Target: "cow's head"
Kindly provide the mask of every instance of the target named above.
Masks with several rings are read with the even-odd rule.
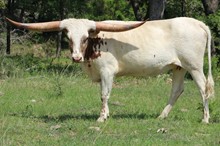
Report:
[[[97,22],[85,19],[66,19],[61,21],[57,21],[38,23],[22,23],[16,22],[7,18],[6,18],[9,22],[18,27],[30,30],[47,32],[50,31],[60,31],[64,30],[66,32],[70,42],[72,58],[74,62],[80,62],[84,61],[85,50],[87,46],[89,37],[94,37],[99,31],[118,32],[130,30],[140,26],[145,22],[127,23],[121,23],[101,22]]]

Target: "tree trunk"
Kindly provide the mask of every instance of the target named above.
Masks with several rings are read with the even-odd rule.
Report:
[[[202,0],[203,5],[205,10],[205,14],[208,15],[216,12],[218,8],[219,0]]]
[[[151,20],[155,20],[162,19],[164,15],[165,6],[166,2],[166,0],[149,0],[148,16],[149,19]]]
[[[186,5],[186,0],[181,0],[181,16],[184,17],[186,16],[186,8],[185,3]]]
[[[140,21],[144,18],[143,17],[141,14],[140,9],[140,5],[144,4],[143,3],[143,1],[141,0],[130,0],[130,3],[133,9],[133,10],[136,20]]]
[[[21,8],[20,16],[19,17],[19,21],[23,22],[24,12],[25,14],[25,9],[23,8]]]
[[[62,39],[62,32],[59,32],[57,38],[57,44],[56,57],[60,57],[61,53],[61,51],[62,43],[61,45]],[[60,9],[60,19],[61,21],[64,17],[64,3],[63,5],[64,1],[62,0],[60,0],[60,7],[59,5]]]
[[[6,44],[7,42],[6,46],[7,44],[6,50],[6,54],[10,54],[10,38],[11,38],[10,34],[10,30],[11,28],[9,23],[7,23],[7,40]],[[11,13],[11,0],[8,0],[7,7],[7,14],[10,15]]]

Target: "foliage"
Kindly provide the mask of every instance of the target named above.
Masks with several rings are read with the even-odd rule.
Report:
[[[212,67],[212,74],[215,79],[219,80],[220,78],[220,69],[219,58],[215,56],[213,56],[212,59],[211,63]],[[209,68],[208,61],[208,57],[206,56],[204,60],[204,71],[207,76],[208,73],[208,66]]]
[[[0,0],[0,9],[4,9],[5,8],[5,4],[4,0]]]
[[[212,38],[214,41],[214,46],[213,46],[215,49],[215,53],[217,60],[215,63],[216,63],[216,67],[220,68],[220,9],[214,14],[212,14],[206,17],[197,16],[197,19],[199,19],[205,22],[210,28],[212,32]]]
[[[213,35],[215,42],[215,46],[218,52],[219,55],[220,53],[220,10],[219,10],[214,14],[208,16],[208,18],[207,16],[205,20],[207,24],[208,25],[209,25],[213,33]]]
[[[165,14],[165,18],[181,17],[182,16],[188,17],[192,17],[203,15],[204,18],[204,12],[201,0],[186,0],[182,1],[182,0],[180,1],[170,0],[168,1],[167,1],[166,5]]]
[[[102,0],[102,2],[101,3],[97,1],[93,0],[93,1],[90,6],[88,6],[92,11],[92,15],[91,19],[98,20],[107,20],[105,19],[114,20],[135,20],[132,10],[127,1],[122,1],[106,0]],[[97,7],[98,5],[98,11],[95,9],[93,8]]]

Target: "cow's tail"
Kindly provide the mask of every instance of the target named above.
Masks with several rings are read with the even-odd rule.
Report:
[[[211,57],[211,40],[212,42],[211,32],[209,28],[209,27],[204,24],[203,23],[202,28],[206,31],[207,35],[207,44],[208,60],[208,74],[206,82],[205,92],[206,96],[207,99],[212,96],[214,95],[214,81],[212,75]]]

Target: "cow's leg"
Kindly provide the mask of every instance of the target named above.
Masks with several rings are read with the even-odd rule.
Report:
[[[184,89],[184,77],[186,73],[186,70],[182,68],[178,67],[175,69],[173,69],[172,85],[172,89],[171,93],[170,98],[166,106],[163,110],[159,117],[160,118],[162,119],[167,117],[173,106],[177,100],[178,98],[182,93]]]
[[[112,74],[108,72],[103,72],[101,76],[101,84],[100,82],[101,90],[101,94],[102,108],[100,114],[100,116],[97,121],[100,122],[104,122],[107,118],[109,115],[108,100],[109,99],[112,87],[113,79],[113,74]]]
[[[209,123],[209,119],[210,117],[209,112],[208,99],[206,97],[205,87],[206,81],[205,74],[204,76],[203,70],[197,71],[199,70],[194,70],[190,72],[195,82],[198,87],[202,98],[204,109],[204,117],[203,122],[208,123]]]

